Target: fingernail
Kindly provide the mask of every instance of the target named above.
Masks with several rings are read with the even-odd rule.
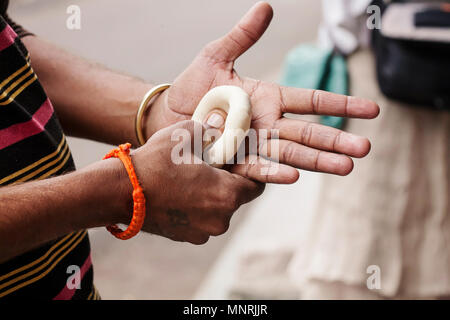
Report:
[[[223,117],[219,114],[215,113],[212,113],[208,119],[207,122],[208,125],[215,128],[219,129],[223,125],[225,121]]]

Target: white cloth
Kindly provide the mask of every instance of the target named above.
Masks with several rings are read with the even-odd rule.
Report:
[[[355,51],[360,45],[364,46],[368,44],[369,40],[369,30],[366,26],[366,22],[367,18],[366,14],[367,8],[372,0],[322,0],[322,8],[323,20],[319,28],[319,35],[318,39],[319,45],[325,48],[336,48],[342,53],[347,55]]]
[[[368,46],[370,41],[370,30],[367,25],[368,20],[370,16],[380,13],[367,10],[372,0],[322,0],[322,21],[319,28],[318,41],[319,46],[326,48],[336,48],[343,54],[348,55],[352,53],[360,47],[364,48]],[[404,29],[412,29],[412,25],[411,11],[429,4],[440,3],[435,0],[409,0],[409,4],[400,3],[392,6],[392,14],[387,10],[388,17],[383,17],[383,24],[380,16],[380,25],[384,29],[385,18],[387,18],[389,24],[392,24],[392,20],[398,20],[394,27],[394,35],[398,36],[405,32]],[[434,28],[421,28],[416,32],[416,36],[422,39],[436,38],[436,40],[448,39],[448,29],[437,30]],[[390,18],[393,14],[393,19]],[[410,15],[407,17],[403,16]]]
[[[292,278],[306,298],[360,298],[378,296],[382,298],[432,298],[450,296],[450,113],[408,106],[385,98],[379,90],[375,80],[374,59],[369,51],[355,53],[349,60],[349,70],[351,77],[350,94],[376,100],[381,105],[381,115],[375,120],[350,120],[347,129],[351,132],[370,137],[373,149],[366,158],[356,162],[354,171],[348,177],[325,176],[322,184],[321,201],[310,225],[306,242],[300,243],[289,268]],[[373,264],[380,268],[381,286],[380,290],[368,290],[366,283],[368,277],[367,268]],[[340,289],[330,291],[330,286]]]

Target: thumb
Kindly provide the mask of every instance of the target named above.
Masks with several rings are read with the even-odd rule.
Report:
[[[204,124],[204,125],[207,129],[211,128],[218,129],[222,131],[223,131],[225,123],[227,116],[226,112],[220,109],[215,109],[209,113],[205,119]]]
[[[226,112],[220,109],[215,109],[209,113],[205,119],[203,125],[206,130],[204,137],[203,146],[205,148],[216,139],[218,139],[224,130],[225,123],[227,116]]]
[[[223,37],[209,44],[206,48],[206,55],[220,61],[232,62],[249,49],[254,44],[258,41],[268,27],[273,16],[273,11],[271,6],[266,2],[262,1],[255,4],[233,28],[230,32]]]

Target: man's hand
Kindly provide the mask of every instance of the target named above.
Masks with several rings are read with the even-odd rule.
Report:
[[[68,233],[94,227],[106,226],[118,223],[130,224],[132,205],[132,186],[123,164],[119,159],[112,158],[96,162],[82,169],[56,177],[9,186],[1,186],[0,199],[0,264],[31,249]],[[142,230],[164,236],[177,241],[186,241],[196,244],[205,243],[211,235],[219,235],[226,231],[232,216],[239,206],[254,199],[263,192],[264,184],[252,181],[239,175],[211,167],[197,157],[197,164],[173,164],[171,156],[174,145],[180,146],[180,142],[172,141],[171,137],[173,130],[180,129],[193,137],[194,121],[183,121],[158,132],[142,147],[135,150],[131,156],[139,181],[144,189],[148,213]],[[195,156],[191,151],[191,141],[183,141],[183,147],[194,161]]]
[[[272,9],[269,4],[263,2],[255,5],[228,34],[204,47],[193,62],[174,82],[172,86],[156,99],[146,116],[146,138],[158,130],[182,120],[190,119],[199,101],[211,88],[221,85],[234,85],[242,87],[251,97],[253,119],[252,129],[279,129],[279,165],[277,175],[262,175],[259,164],[254,155],[246,164],[233,166],[230,171],[262,182],[291,183],[298,179],[297,168],[343,175],[348,174],[353,168],[352,157],[363,157],[369,152],[370,144],[368,140],[330,127],[284,117],[284,113],[303,114],[317,114],[364,118],[375,118],[379,111],[378,105],[370,101],[319,91],[282,87],[278,85],[238,76],[234,68],[234,61],[255,43],[267,28],[272,17]],[[116,144],[128,141],[137,146],[134,123],[137,108],[143,96],[153,85],[113,72],[72,55],[37,37],[30,36],[23,39],[31,54],[32,65],[51,100],[57,112],[66,134]],[[265,149],[263,143],[258,146],[261,150]]]
[[[148,213],[143,230],[178,241],[186,241],[196,244],[205,243],[211,235],[215,236],[224,233],[228,228],[231,217],[239,206],[252,200],[261,194],[264,189],[264,184],[252,181],[236,174],[214,168],[205,163],[193,152],[194,126],[202,126],[194,121],[183,121],[155,133],[144,146],[132,152],[132,159],[146,196]],[[172,157],[172,151],[176,145],[180,147],[180,142],[172,140],[171,135],[178,128],[189,134],[192,139],[188,141],[182,141],[182,150],[188,150],[190,163],[174,164]],[[130,222],[129,212],[123,219],[124,224]],[[132,189],[125,193],[131,195]],[[194,163],[196,157],[198,161]]]
[[[234,64],[237,58],[248,50],[262,35],[269,25],[273,14],[272,9],[268,3],[260,2],[254,6],[230,32],[222,38],[208,44],[198,55],[192,63],[154,103],[147,117],[146,133],[148,137],[160,129],[182,120],[190,119],[199,101],[211,88],[221,85],[234,85],[242,88],[251,96],[252,110],[252,129],[279,129],[279,158],[280,166],[277,174],[273,176],[261,175],[257,165],[253,165],[251,161],[245,165],[235,165],[232,171],[262,182],[291,183],[298,179],[298,172],[294,168],[344,175],[350,173],[353,168],[353,160],[349,157],[363,157],[371,150],[368,139],[350,134],[330,127],[304,121],[285,118],[284,113],[329,115],[372,119],[379,114],[379,107],[372,101],[320,91],[283,87],[276,84],[240,77],[234,68]]]

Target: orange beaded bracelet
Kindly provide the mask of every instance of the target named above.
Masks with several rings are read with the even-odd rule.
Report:
[[[102,160],[114,157],[119,158],[123,163],[128,174],[133,187],[133,214],[132,219],[127,229],[123,231],[116,225],[107,226],[107,230],[111,232],[116,238],[124,240],[130,239],[140,231],[144,222],[146,213],[145,198],[142,188],[139,183],[129,154],[131,145],[130,143],[125,143],[110,151]]]

